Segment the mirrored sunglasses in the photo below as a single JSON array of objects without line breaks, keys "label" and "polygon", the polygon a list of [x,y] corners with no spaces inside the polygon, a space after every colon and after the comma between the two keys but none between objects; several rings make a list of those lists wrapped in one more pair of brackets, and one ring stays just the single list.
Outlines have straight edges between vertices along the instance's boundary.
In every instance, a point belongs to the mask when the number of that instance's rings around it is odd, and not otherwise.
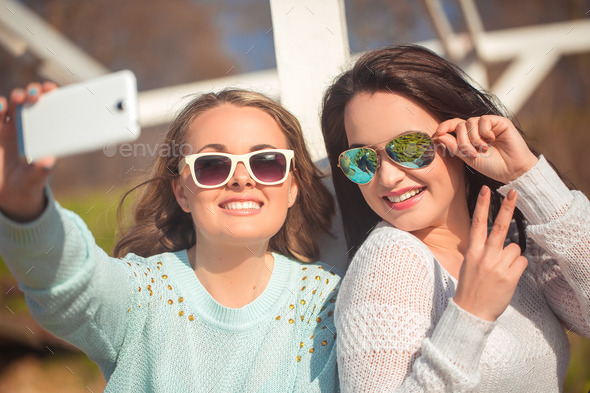
[{"label": "mirrored sunglasses", "polygon": [[[435,156],[435,145],[433,140],[428,134],[421,132],[407,132],[389,141],[384,147],[387,157],[396,164],[402,167],[410,169],[418,169],[426,167],[431,164]],[[377,170],[380,165],[380,159],[376,150],[368,146],[366,147],[360,147],[347,150],[340,154],[338,161],[338,165],[349,180],[358,184],[367,184],[373,179]]]}]

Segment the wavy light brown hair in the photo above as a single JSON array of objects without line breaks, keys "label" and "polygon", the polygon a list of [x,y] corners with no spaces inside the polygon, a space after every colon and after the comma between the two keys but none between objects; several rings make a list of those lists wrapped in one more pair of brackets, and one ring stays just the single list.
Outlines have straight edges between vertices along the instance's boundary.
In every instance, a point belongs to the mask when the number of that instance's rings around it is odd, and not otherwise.
[{"label": "wavy light brown hair", "polygon": [[[352,69],[340,75],[325,93],[321,117],[322,131],[332,172],[333,181],[337,198],[341,211],[348,248],[356,250],[366,238],[371,230],[381,219],[367,204],[357,185],[348,180],[337,166],[339,154],[349,148],[344,122],[344,114],[347,103],[358,94],[363,93],[389,92],[401,95],[416,102],[440,122],[454,118],[467,118],[492,114],[511,118],[517,129],[522,133],[518,124],[494,95],[479,90],[472,85],[468,76],[460,69],[426,48],[415,45],[400,45],[387,47],[366,53],[355,64]],[[465,165],[465,180],[469,213],[472,217],[479,191],[484,184],[495,190],[503,184],[484,175]],[[526,245],[525,225],[522,213],[517,208],[514,217],[518,230],[520,247],[524,252]],[[490,205],[489,222],[495,217],[501,205],[502,197],[497,193],[493,193]],[[348,254],[352,258],[354,251]]]},{"label": "wavy light brown hair", "polygon": [[[322,232],[330,233],[331,221],[334,214],[334,200],[321,179],[323,175],[314,164],[306,148],[300,124],[294,116],[280,105],[262,94],[245,90],[229,89],[217,93],[208,93],[195,98],[178,114],[164,140],[164,145],[170,147],[169,154],[160,156],[156,159],[149,178],[126,193],[121,200],[117,214],[121,236],[114,249],[114,256],[121,257],[130,252],[146,257],[165,252],[172,252],[190,248],[196,243],[195,225],[190,215],[184,212],[177,203],[173,192],[172,181],[179,176],[178,165],[183,156],[190,127],[196,117],[211,109],[229,103],[238,107],[253,107],[261,110],[273,117],[286,137],[289,149],[294,150],[294,167],[293,174],[299,186],[297,198],[294,205],[288,210],[285,222],[279,231],[270,239],[269,250],[307,262],[318,260],[319,248],[316,241]],[[134,207],[132,224],[123,230],[122,209],[124,201],[131,193],[141,189],[142,193]]]}]

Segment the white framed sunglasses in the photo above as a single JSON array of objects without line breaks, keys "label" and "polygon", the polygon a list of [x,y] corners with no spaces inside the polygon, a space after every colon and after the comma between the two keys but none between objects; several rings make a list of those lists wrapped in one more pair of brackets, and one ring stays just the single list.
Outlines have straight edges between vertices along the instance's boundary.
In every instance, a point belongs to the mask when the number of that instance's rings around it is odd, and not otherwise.
[{"label": "white framed sunglasses", "polygon": [[189,166],[193,180],[198,187],[205,188],[214,188],[224,186],[232,177],[239,162],[243,163],[252,179],[258,183],[264,185],[274,185],[282,183],[287,179],[294,154],[294,150],[278,149],[268,149],[266,150],[260,150],[240,155],[215,152],[199,153],[186,156],[180,161],[178,169],[179,175],[184,170],[185,166]]}]

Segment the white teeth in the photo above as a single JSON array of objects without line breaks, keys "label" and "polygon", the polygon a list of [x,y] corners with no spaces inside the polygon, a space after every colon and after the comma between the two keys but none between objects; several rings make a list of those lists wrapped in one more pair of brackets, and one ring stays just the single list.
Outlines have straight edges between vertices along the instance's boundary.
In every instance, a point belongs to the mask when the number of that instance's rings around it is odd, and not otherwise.
[{"label": "white teeth", "polygon": [[417,188],[409,191],[399,196],[387,196],[387,198],[390,202],[394,203],[398,203],[406,200],[421,192],[424,188]]},{"label": "white teeth", "polygon": [[225,204],[222,206],[224,209],[233,210],[256,210],[260,209],[260,204],[256,202],[250,201],[233,201],[235,202],[230,202]]}]

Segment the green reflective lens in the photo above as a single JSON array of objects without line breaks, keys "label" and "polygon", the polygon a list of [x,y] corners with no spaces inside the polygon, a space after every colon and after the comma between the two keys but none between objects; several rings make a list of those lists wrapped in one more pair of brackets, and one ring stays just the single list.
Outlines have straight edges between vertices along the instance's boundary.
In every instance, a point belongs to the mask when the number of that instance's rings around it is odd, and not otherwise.
[{"label": "green reflective lens", "polygon": [[390,158],[397,163],[405,167],[417,169],[426,167],[433,161],[435,153],[434,143],[428,134],[420,132],[414,132],[402,135],[392,140],[386,145],[385,150]]},{"label": "green reflective lens", "polygon": [[344,151],[339,158],[339,166],[347,177],[352,181],[358,184],[366,184],[374,177],[378,164],[378,159],[374,150],[367,148],[357,148]]}]

